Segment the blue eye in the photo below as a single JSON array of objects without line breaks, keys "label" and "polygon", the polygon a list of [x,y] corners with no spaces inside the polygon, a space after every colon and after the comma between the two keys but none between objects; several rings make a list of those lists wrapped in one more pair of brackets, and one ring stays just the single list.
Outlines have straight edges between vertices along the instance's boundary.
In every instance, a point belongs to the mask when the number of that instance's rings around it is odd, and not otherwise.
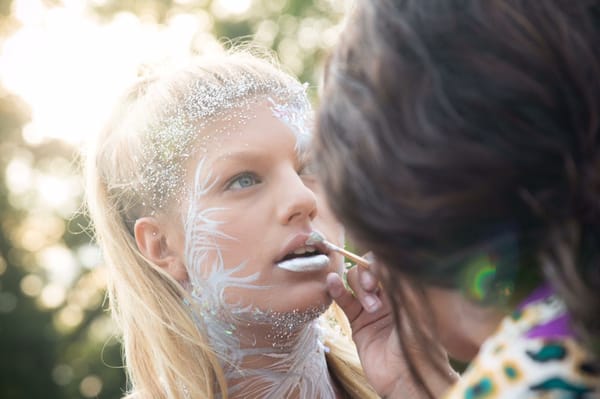
[{"label": "blue eye", "polygon": [[233,178],[227,185],[227,189],[231,190],[235,190],[247,188],[260,183],[261,182],[255,174],[247,172],[245,172]]}]

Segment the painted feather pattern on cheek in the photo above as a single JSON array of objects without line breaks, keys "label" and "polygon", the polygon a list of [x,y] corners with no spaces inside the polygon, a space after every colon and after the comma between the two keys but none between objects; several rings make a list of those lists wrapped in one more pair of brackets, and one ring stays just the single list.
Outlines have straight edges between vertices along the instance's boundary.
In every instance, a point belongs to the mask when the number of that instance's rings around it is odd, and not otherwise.
[{"label": "painted feather pattern on cheek", "polygon": [[[244,276],[245,263],[234,265],[225,265],[218,241],[235,239],[220,231],[221,222],[216,218],[223,208],[202,208],[202,198],[217,181],[209,172],[205,160],[201,160],[197,166],[185,222],[185,254],[190,281],[188,287],[194,302],[190,307],[198,328],[208,339],[212,347],[220,357],[228,384],[229,395],[236,396],[270,398],[281,398],[298,391],[300,399],[331,399],[335,397],[325,358],[326,349],[323,343],[323,333],[318,324],[320,315],[326,310],[324,306],[286,312],[275,312],[269,309],[260,309],[251,305],[227,303],[226,292],[227,288],[241,288],[245,290],[266,290],[270,287],[257,285],[257,273]],[[247,367],[245,361],[258,358],[265,360],[258,363],[262,366]],[[252,326],[258,327],[253,333]]]}]

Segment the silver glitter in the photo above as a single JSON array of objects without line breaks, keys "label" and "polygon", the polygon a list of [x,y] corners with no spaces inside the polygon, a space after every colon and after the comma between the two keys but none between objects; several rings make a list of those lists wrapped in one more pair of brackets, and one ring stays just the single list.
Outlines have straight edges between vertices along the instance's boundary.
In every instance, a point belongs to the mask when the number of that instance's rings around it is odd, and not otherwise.
[{"label": "silver glitter", "polygon": [[[245,396],[278,399],[297,391],[299,399],[331,399],[335,397],[326,362],[323,330],[318,326],[326,306],[320,306],[300,311],[279,312],[227,302],[225,293],[228,288],[240,288],[252,291],[269,290],[268,286],[256,285],[257,273],[239,277],[245,268],[245,262],[238,265],[225,265],[217,240],[236,239],[220,233],[218,215],[224,209],[203,207],[202,198],[215,182],[205,161],[201,159],[196,169],[190,204],[184,223],[186,235],[186,262],[190,279],[186,288],[190,291],[194,302],[189,306],[198,326],[207,337],[213,349],[220,357],[227,381],[230,395],[241,394]],[[255,359],[267,360],[262,367],[244,367],[246,363]],[[256,331],[263,331],[264,336],[256,337]]]},{"label": "silver glitter", "polygon": [[247,321],[248,323],[269,325],[269,331],[265,337],[266,341],[271,342],[272,347],[278,349],[289,349],[290,342],[294,342],[304,327],[322,315],[327,310],[326,306],[314,307],[302,311],[297,309],[285,312],[267,311],[262,311],[256,308],[249,314],[245,314],[241,313],[236,315],[236,318],[241,321]]},{"label": "silver glitter", "polygon": [[161,115],[155,116],[156,122],[150,125],[144,133],[149,144],[143,149],[142,176],[143,198],[149,198],[154,209],[161,209],[173,199],[181,198],[186,160],[198,153],[202,143],[215,136],[226,132],[221,128],[211,131],[204,131],[208,124],[217,120],[225,122],[231,127],[233,123],[240,125],[250,119],[248,108],[263,99],[273,103],[273,112],[288,124],[297,135],[297,143],[304,143],[310,135],[306,123],[311,117],[311,110],[303,86],[295,82],[286,85],[273,81],[256,82],[253,76],[241,74],[235,81],[208,82],[196,80],[189,83],[179,97],[185,99],[161,111]]},{"label": "silver glitter", "polygon": [[[214,81],[193,81],[178,91],[176,103],[151,116],[155,120],[144,133],[148,143],[139,164],[143,165],[142,198],[148,198],[148,206],[156,210],[179,203],[188,205],[183,214],[186,265],[190,281],[183,284],[192,297],[187,306],[199,329],[207,338],[213,350],[219,355],[225,374],[230,395],[279,399],[295,392],[300,399],[331,399],[335,397],[326,361],[323,331],[319,325],[325,306],[285,312],[277,312],[226,301],[227,289],[266,290],[270,287],[257,285],[258,274],[245,272],[247,264],[225,265],[218,242],[237,239],[226,235],[221,230],[222,220],[218,217],[225,209],[207,207],[203,202],[204,195],[218,182],[206,160],[207,147],[220,146],[219,138],[228,136],[239,126],[256,117],[251,111],[253,106],[263,101],[269,105],[273,114],[290,128],[296,137],[296,151],[302,156],[309,142],[312,115],[305,89],[293,79],[276,81],[272,79],[258,81],[254,75],[241,73],[230,79],[215,77]],[[247,367],[255,359],[261,359],[262,367]],[[195,170],[187,172],[192,160],[197,163]],[[185,181],[193,181],[187,189]]]},{"label": "silver glitter", "polygon": [[313,120],[313,115],[305,98],[297,96],[290,101],[283,103],[278,102],[270,97],[268,99],[271,104],[273,115],[279,119],[289,127],[295,134],[297,142],[297,148],[299,152],[305,152],[312,136],[311,132]]}]

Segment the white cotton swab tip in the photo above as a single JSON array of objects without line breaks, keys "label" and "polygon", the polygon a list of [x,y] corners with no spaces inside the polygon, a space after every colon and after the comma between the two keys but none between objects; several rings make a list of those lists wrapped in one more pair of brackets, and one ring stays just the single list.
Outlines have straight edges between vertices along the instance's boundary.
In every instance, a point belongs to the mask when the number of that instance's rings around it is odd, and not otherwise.
[{"label": "white cotton swab tip", "polygon": [[364,258],[351,252],[344,249],[333,244],[326,240],[324,236],[320,233],[314,230],[306,241],[306,245],[314,245],[319,243],[323,243],[329,250],[337,252],[343,255],[347,258],[353,261],[357,264],[366,268],[370,267],[370,262]]}]

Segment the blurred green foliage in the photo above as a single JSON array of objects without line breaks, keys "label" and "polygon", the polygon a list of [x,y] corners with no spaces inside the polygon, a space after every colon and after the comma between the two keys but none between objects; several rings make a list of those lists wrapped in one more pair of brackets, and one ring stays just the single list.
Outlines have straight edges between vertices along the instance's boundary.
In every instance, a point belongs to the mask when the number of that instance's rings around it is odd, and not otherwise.
[{"label": "blurred green foliage", "polygon": [[[100,398],[119,398],[124,390],[126,383],[114,328],[105,309],[102,267],[96,267],[100,261],[90,264],[91,234],[88,230],[89,225],[81,206],[82,196],[79,176],[78,149],[56,140],[45,140],[34,145],[23,140],[23,129],[31,118],[31,110],[21,99],[3,89],[0,76],[0,222],[0,397],[4,399],[61,398],[93,397]],[[120,13],[127,12],[162,25],[172,16],[183,13],[208,19],[211,33],[219,41],[253,38],[263,45],[275,50],[284,66],[314,88],[317,84],[320,65],[335,36],[336,28],[346,8],[342,0],[254,0],[243,13],[227,13],[220,9],[219,1],[125,0],[89,1],[89,10],[101,22],[110,20]],[[52,207],[51,194],[37,187],[44,177],[71,180],[76,187],[68,192],[75,204],[61,209]],[[0,6],[0,44],[20,27],[11,12],[11,1],[1,1]],[[53,269],[47,265],[75,262],[77,272],[69,277],[62,288],[53,281]],[[200,36],[189,51],[202,51],[204,38]],[[43,1],[46,7],[61,7],[61,0]],[[61,247],[71,255],[66,256]]]}]

